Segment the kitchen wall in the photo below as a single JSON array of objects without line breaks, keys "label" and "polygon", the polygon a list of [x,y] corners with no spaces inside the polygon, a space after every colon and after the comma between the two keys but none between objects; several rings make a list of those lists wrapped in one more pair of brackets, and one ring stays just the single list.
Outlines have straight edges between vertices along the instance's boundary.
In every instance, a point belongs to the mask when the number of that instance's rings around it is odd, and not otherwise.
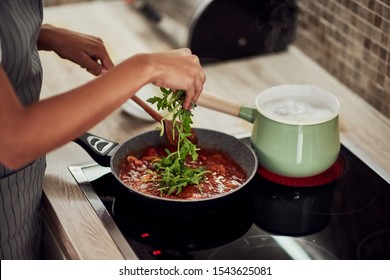
[{"label": "kitchen wall", "polygon": [[390,0],[296,0],[298,7],[298,21],[294,44],[334,76],[390,119]]},{"label": "kitchen wall", "polygon": [[[295,0],[298,7],[298,20],[294,43],[299,48],[348,87],[359,95],[384,115],[390,119],[390,0]],[[46,6],[95,0],[43,0]],[[284,0],[277,0],[283,3]]]}]

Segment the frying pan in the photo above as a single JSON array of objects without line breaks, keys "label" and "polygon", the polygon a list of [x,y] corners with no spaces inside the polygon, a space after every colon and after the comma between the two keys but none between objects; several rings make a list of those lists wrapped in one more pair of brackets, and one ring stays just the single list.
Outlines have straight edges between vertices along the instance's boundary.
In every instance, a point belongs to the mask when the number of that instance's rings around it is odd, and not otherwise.
[{"label": "frying pan", "polygon": [[[234,195],[235,199],[224,207],[222,207],[215,211],[189,217],[182,217],[179,219],[172,219],[172,215],[164,215],[157,211],[143,211],[131,204],[126,200],[116,199],[113,205],[112,211],[115,222],[120,227],[124,234],[141,243],[142,244],[167,250],[177,250],[184,253],[187,251],[202,250],[213,248],[227,244],[239,238],[248,231],[254,221],[254,204],[249,192],[241,192],[243,195]],[[145,232],[150,233],[147,238],[143,237]],[[169,254],[166,250],[164,254]],[[250,183],[247,188],[252,184]]]},{"label": "frying pan", "polygon": [[118,176],[120,164],[128,155],[139,156],[149,147],[166,144],[166,138],[160,136],[160,132],[156,130],[146,132],[136,136],[126,141],[121,145],[88,133],[85,134],[74,141],[88,152],[97,163],[104,166],[110,166],[111,172],[119,183],[117,185],[122,195],[132,201],[131,203],[137,203],[145,208],[146,212],[148,207],[153,207],[154,211],[158,207],[161,211],[168,212],[174,211],[175,214],[186,213],[195,213],[199,211],[210,211],[226,204],[234,198],[235,194],[240,192],[256,173],[258,163],[257,158],[252,148],[233,136],[220,132],[212,130],[197,128],[193,128],[198,138],[198,147],[218,150],[229,155],[237,164],[239,164],[246,174],[246,180],[242,185],[231,192],[216,197],[190,200],[180,199],[172,199],[148,195],[135,190],[124,184]]}]

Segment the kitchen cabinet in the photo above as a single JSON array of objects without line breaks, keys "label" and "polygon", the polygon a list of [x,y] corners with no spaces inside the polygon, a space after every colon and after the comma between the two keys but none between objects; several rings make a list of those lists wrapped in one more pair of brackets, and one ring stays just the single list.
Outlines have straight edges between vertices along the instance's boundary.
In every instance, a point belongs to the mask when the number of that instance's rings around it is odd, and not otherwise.
[{"label": "kitchen cabinet", "polygon": [[[285,52],[241,59],[204,66],[207,77],[205,86],[208,90],[231,101],[249,105],[253,105],[256,94],[266,88],[274,85],[292,83],[309,83],[323,88],[333,93],[340,101],[342,105],[340,117],[342,142],[356,154],[374,165],[381,174],[388,177],[390,172],[390,121],[384,117],[307,57],[293,45]],[[51,258],[80,259],[123,259],[124,257],[87,200],[69,171],[68,166],[90,161],[88,154],[75,143],[69,143],[47,154],[47,169],[44,186],[44,202],[46,223],[49,229],[50,243],[46,243],[47,248],[57,248]],[[153,29],[143,17],[120,1],[99,1],[45,8],[44,21],[54,25],[94,35],[102,38],[115,63],[119,63],[127,57],[139,52],[162,51],[170,48],[169,41]],[[43,99],[85,83],[93,78],[90,74],[68,61],[62,60],[53,53],[41,52],[44,71]],[[119,108],[91,130],[92,133],[120,143],[133,136],[142,132],[155,129],[156,123],[138,119],[125,113]],[[251,132],[252,125],[243,120],[197,106],[194,112],[194,126],[212,129],[236,135]]]}]

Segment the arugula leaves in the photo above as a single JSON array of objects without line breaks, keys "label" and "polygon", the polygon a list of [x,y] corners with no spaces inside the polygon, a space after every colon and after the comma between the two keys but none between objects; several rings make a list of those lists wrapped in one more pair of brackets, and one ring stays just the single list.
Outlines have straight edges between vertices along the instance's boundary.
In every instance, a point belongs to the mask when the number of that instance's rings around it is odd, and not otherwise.
[{"label": "arugula leaves", "polygon": [[[166,149],[167,156],[156,162],[154,166],[157,180],[160,184],[159,191],[168,195],[179,194],[188,184],[196,184],[202,192],[199,185],[207,171],[201,168],[191,168],[185,165],[186,158],[190,156],[193,161],[197,160],[199,148],[188,138],[191,136],[191,126],[193,123],[192,119],[193,115],[190,110],[186,110],[182,107],[185,97],[185,91],[180,90],[175,92],[169,89],[163,88],[159,88],[162,92],[162,97],[155,96],[146,100],[152,104],[156,104],[158,110],[167,110],[169,114],[164,117],[162,121],[171,117],[173,124],[172,132],[174,137],[178,137],[176,152],[171,152]],[[161,128],[161,137],[164,133],[164,126],[162,122]]]}]

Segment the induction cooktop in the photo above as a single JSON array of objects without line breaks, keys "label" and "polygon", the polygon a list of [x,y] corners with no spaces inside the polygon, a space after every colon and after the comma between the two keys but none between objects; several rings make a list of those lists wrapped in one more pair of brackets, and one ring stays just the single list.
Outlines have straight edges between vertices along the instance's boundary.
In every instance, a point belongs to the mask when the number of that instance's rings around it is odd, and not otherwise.
[{"label": "induction cooktop", "polygon": [[[118,183],[109,168],[100,166],[93,162],[68,167],[71,172],[100,218],[125,258],[134,259],[257,259],[261,260],[290,259],[324,259],[328,260],[343,259],[390,259],[390,184],[342,144],[339,160],[327,172],[315,178],[300,180],[276,177],[259,167],[258,172],[234,199],[208,212],[200,211],[199,214],[183,215],[163,212],[143,206],[116,191]],[[248,137],[241,140],[249,144]]]}]

